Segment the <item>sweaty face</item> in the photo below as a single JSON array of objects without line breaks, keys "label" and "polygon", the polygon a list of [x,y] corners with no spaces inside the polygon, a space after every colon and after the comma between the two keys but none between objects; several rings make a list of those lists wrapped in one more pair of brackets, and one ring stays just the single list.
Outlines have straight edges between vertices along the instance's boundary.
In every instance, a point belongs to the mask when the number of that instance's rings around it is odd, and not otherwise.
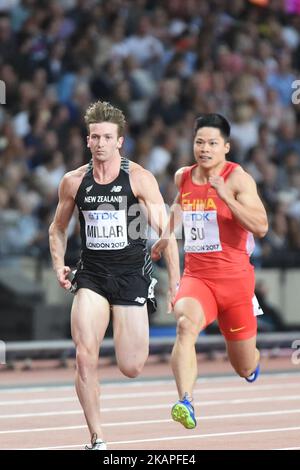
[{"label": "sweaty face", "polygon": [[90,133],[87,137],[87,144],[88,148],[90,148],[93,158],[97,160],[102,162],[107,161],[113,157],[120,149],[122,145],[123,141],[123,137],[118,137],[118,128],[117,124],[108,122],[102,122],[89,125]]},{"label": "sweaty face", "polygon": [[230,148],[230,144],[225,141],[218,128],[208,127],[203,127],[197,130],[194,140],[194,156],[196,161],[202,168],[207,169],[212,168],[225,161],[226,154],[228,153]]}]

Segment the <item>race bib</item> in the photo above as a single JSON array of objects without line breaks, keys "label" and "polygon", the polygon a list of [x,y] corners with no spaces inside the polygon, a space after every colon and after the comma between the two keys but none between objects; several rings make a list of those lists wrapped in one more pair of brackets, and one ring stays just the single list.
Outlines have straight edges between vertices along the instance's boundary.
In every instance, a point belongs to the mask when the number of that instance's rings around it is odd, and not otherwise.
[{"label": "race bib", "polygon": [[93,211],[82,211],[85,221],[86,247],[91,250],[115,250],[124,248],[128,245],[127,230],[126,215],[125,210],[120,210],[116,211],[112,210],[97,210]]},{"label": "race bib", "polygon": [[190,253],[194,253],[217,252],[222,250],[219,233],[219,229],[216,211],[183,211],[183,219],[185,238],[185,252]]},{"label": "race bib", "polygon": [[253,311],[253,315],[256,316],[263,315],[264,313],[264,312],[260,306],[258,300],[256,296],[254,295],[252,299]]}]

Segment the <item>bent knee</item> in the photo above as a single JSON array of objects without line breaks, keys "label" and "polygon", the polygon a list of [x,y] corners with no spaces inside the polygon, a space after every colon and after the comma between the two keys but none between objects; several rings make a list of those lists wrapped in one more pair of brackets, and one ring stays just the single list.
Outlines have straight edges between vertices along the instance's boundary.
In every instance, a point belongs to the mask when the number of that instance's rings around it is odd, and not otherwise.
[{"label": "bent knee", "polygon": [[124,375],[129,378],[134,378],[136,377],[142,372],[145,362],[139,362],[141,363],[133,364],[119,364],[119,368],[120,370],[123,374]]},{"label": "bent knee", "polygon": [[179,336],[184,336],[188,335],[197,336],[203,327],[204,322],[202,321],[200,316],[196,319],[192,319],[184,315],[180,315],[177,321],[177,332]]},{"label": "bent knee", "polygon": [[255,369],[254,365],[253,367],[235,367],[235,369],[238,375],[243,378],[249,377],[254,371]]},{"label": "bent knee", "polygon": [[139,354],[139,356],[135,356],[135,354],[131,355],[129,354],[126,358],[123,353],[122,356],[117,355],[117,360],[118,366],[120,370],[126,377],[130,378],[134,378],[138,376],[142,371],[149,354],[149,348],[143,354]]}]

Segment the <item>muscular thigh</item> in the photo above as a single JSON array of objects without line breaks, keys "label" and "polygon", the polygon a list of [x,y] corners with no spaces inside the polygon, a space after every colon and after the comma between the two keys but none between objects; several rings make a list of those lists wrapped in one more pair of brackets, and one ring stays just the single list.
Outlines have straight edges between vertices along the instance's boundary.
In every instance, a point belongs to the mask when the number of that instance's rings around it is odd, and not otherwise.
[{"label": "muscular thigh", "polygon": [[254,308],[252,302],[248,301],[250,302],[242,304],[241,305],[229,308],[227,311],[221,313],[218,317],[218,321],[220,329],[222,333],[226,340],[231,341],[237,341],[246,340],[256,335],[257,331],[257,321]]},{"label": "muscular thigh", "polygon": [[112,307],[113,311],[113,327],[115,347],[117,356],[121,354],[124,356],[132,353],[143,352],[143,353],[148,352],[149,344],[149,322],[148,318],[147,303],[143,306],[129,306],[115,305]]},{"label": "muscular thigh", "polygon": [[110,310],[108,301],[103,297],[95,292],[85,288],[81,288],[77,292],[74,298],[71,315],[71,333],[76,346],[81,345],[88,349],[93,349],[98,348],[105,334],[109,322]]},{"label": "muscular thigh", "polygon": [[255,281],[253,272],[242,274],[238,277],[232,277],[225,278],[222,282],[218,282],[216,291],[217,298],[220,304],[220,312],[218,316],[218,320],[221,331],[225,338],[229,341],[235,341],[246,340],[255,336],[257,331],[257,323],[256,316],[262,312],[260,309],[254,294],[254,289]]},{"label": "muscular thigh", "polygon": [[190,276],[183,276],[181,280],[179,289],[174,302],[174,310],[177,320],[182,314],[190,319],[193,323],[197,323],[201,324],[201,328],[208,326],[211,323],[217,318],[218,310],[217,304],[212,290],[203,280]]}]

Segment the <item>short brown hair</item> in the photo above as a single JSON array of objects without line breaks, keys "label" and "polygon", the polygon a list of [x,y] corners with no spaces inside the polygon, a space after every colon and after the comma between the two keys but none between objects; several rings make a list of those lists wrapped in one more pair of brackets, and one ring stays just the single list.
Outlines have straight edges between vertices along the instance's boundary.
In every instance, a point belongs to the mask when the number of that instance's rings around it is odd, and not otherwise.
[{"label": "short brown hair", "polygon": [[123,136],[125,128],[126,122],[125,117],[122,111],[117,108],[112,106],[109,102],[104,102],[98,101],[91,104],[88,108],[84,117],[87,128],[89,132],[89,125],[91,124],[105,122],[109,122],[117,124],[118,128],[118,137]]}]

